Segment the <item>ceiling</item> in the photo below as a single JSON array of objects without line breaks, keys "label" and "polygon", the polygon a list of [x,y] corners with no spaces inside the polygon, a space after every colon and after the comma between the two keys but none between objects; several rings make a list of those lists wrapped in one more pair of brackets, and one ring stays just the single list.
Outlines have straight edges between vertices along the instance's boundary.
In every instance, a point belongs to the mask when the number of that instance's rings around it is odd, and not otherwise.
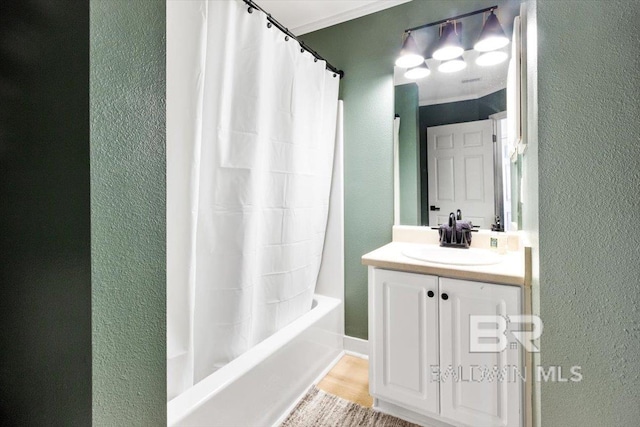
[{"label": "ceiling", "polygon": [[274,17],[278,21],[296,35],[301,35],[386,9],[412,0],[254,0],[258,5]]}]

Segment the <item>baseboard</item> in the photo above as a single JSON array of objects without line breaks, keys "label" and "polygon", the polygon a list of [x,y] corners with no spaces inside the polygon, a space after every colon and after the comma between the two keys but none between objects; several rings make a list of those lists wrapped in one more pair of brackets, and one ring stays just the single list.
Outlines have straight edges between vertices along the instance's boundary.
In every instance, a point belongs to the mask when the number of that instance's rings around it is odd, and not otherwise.
[{"label": "baseboard", "polygon": [[343,344],[345,353],[353,355],[359,357],[368,359],[369,355],[369,345],[368,341],[359,338],[347,336],[345,335],[343,339]]}]

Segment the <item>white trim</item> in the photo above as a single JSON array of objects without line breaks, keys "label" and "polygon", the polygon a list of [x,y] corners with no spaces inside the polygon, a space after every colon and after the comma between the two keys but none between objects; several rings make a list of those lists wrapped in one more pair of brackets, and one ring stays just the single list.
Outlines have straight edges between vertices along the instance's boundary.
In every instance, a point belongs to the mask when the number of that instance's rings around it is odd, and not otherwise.
[{"label": "white trim", "polygon": [[343,339],[343,347],[346,353],[359,357],[368,359],[369,353],[369,342],[366,340],[354,337],[347,336],[345,335]]},{"label": "white trim", "polygon": [[351,20],[409,2],[410,0],[380,0],[337,14],[289,29],[294,35],[298,36],[315,31]]},{"label": "white trim", "polygon": [[369,358],[367,355],[355,352],[345,350],[344,352],[346,356],[347,355],[362,359],[367,360],[369,360]]},{"label": "white trim", "polygon": [[424,106],[433,105],[470,100],[478,99],[496,92],[506,88],[506,85],[500,85],[500,86],[489,88],[475,94],[446,98],[426,99],[419,99],[419,106]]},{"label": "white trim", "polygon": [[400,225],[400,177],[399,170],[400,172],[399,159],[399,131],[400,127],[401,117],[395,116],[393,124],[394,128],[393,141],[394,184],[394,225]]},{"label": "white trim", "polygon": [[419,99],[419,106],[425,106],[443,104],[463,101],[470,100],[474,100],[479,98],[479,96],[475,94],[465,95],[445,98],[439,98]]},{"label": "white trim", "polygon": [[491,119],[495,120],[499,120],[507,118],[507,112],[505,111],[501,111],[488,116]]}]

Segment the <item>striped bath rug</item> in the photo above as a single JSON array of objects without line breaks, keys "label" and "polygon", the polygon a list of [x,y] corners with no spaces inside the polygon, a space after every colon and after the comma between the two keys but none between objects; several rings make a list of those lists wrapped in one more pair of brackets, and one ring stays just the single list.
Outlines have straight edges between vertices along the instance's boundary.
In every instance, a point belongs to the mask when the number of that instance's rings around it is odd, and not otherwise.
[{"label": "striped bath rug", "polygon": [[352,426],[363,427],[418,427],[417,425],[348,401],[324,392],[314,387],[302,398],[280,427],[348,427]]}]

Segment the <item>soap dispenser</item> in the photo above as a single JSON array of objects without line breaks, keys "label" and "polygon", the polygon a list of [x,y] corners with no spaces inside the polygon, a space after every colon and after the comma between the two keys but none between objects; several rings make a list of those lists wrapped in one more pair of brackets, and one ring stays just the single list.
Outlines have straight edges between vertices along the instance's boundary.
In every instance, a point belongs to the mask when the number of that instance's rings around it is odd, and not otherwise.
[{"label": "soap dispenser", "polygon": [[500,217],[496,216],[494,225],[492,223],[491,229],[492,231],[490,241],[490,248],[500,254],[505,254],[507,250],[507,237],[500,223]]},{"label": "soap dispenser", "polygon": [[494,224],[491,225],[491,230],[494,231],[503,231],[503,229],[500,222],[500,216],[497,216],[496,215]]},{"label": "soap dispenser", "polygon": [[493,224],[491,224],[490,249],[494,251],[498,251],[498,232],[500,229],[500,220],[499,216],[496,216]]}]

